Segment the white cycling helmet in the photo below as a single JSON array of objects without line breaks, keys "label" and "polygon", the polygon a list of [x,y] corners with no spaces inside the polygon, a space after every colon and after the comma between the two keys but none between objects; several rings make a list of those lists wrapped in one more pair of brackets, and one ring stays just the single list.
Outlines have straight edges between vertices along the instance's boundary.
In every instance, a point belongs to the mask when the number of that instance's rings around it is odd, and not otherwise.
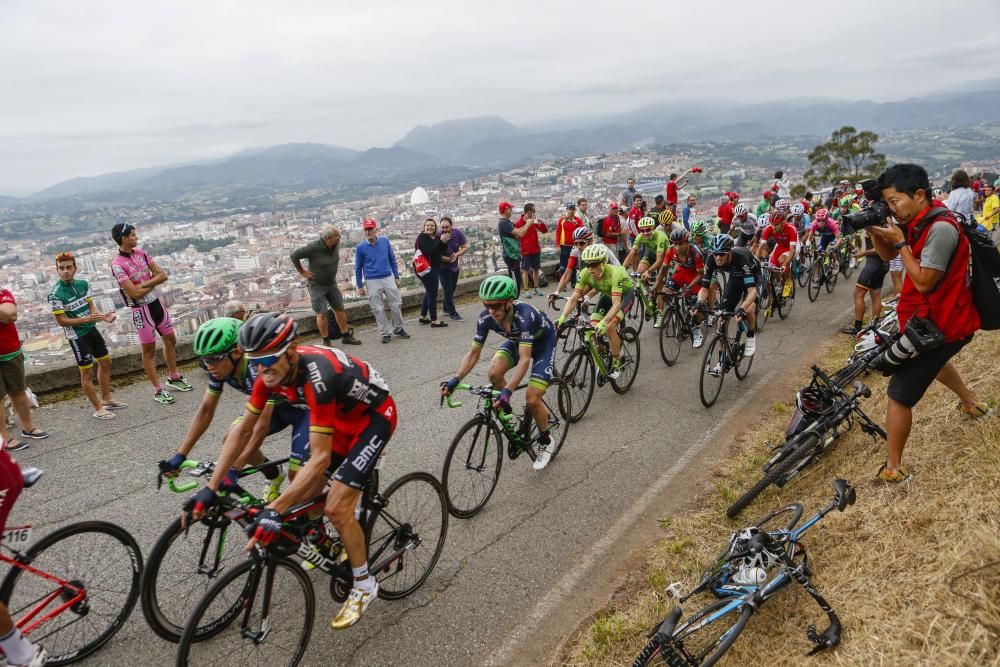
[{"label": "white cycling helmet", "polygon": [[743,203],[738,203],[734,209],[734,216],[743,216],[749,214],[749,209],[747,205]]},{"label": "white cycling helmet", "polygon": [[768,226],[770,223],[770,213],[765,212],[760,215],[757,219],[757,227],[762,228]]},{"label": "white cycling helmet", "polygon": [[775,205],[776,210],[783,211],[787,212],[791,206],[790,202],[786,199],[780,199]]},{"label": "white cycling helmet", "polygon": [[802,216],[805,212],[805,207],[800,203],[796,203],[790,208],[791,215],[796,216]]}]

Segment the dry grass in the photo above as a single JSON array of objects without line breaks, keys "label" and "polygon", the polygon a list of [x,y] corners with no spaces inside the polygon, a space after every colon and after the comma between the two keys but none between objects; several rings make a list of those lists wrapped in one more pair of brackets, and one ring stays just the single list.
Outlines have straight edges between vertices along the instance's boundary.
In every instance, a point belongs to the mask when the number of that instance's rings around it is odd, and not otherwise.
[{"label": "dry grass", "polygon": [[[825,459],[782,490],[771,488],[743,513],[748,521],[782,503],[796,501],[806,505],[806,516],[832,498],[831,480],[840,476],[856,484],[859,502],[842,514],[834,512],[806,535],[817,587],[836,609],[845,627],[841,645],[810,660],[816,665],[1000,665],[1000,416],[976,422],[958,414],[955,396],[937,382],[918,407],[904,460],[915,479],[897,488],[874,480],[874,474],[884,459],[884,441],[874,442],[855,429],[839,441]],[[724,508],[758,477],[767,452],[764,440],[779,441],[791,406],[778,403],[733,446],[729,464],[717,473],[717,492],[705,495],[697,512],[661,519],[664,537],[649,550],[644,573],[636,573],[603,610],[589,620],[559,658],[563,665],[629,665],[644,643],[647,630],[660,621],[674,603],[664,595],[664,585],[677,580],[688,590],[741,521],[727,521]],[[800,664],[811,646],[804,633],[809,622],[824,629],[827,618],[800,587],[793,585],[756,613],[722,664]],[[980,399],[995,404],[1000,396],[1000,334],[980,333],[955,361],[963,377]],[[869,376],[874,395],[862,406],[877,422],[885,423],[885,379]],[[837,367],[846,356],[845,349],[836,349],[825,359],[825,367]],[[686,611],[693,613],[706,598],[689,600]]]}]

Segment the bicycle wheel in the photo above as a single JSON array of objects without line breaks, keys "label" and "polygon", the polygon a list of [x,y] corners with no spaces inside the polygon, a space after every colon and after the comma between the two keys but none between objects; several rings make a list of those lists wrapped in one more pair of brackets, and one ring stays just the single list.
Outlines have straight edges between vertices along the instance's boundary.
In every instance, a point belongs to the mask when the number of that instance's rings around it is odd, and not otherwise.
[{"label": "bicycle wheel", "polygon": [[565,383],[570,395],[570,401],[571,411],[566,416],[568,422],[574,423],[580,420],[586,412],[594,395],[595,385],[596,367],[588,348],[582,347],[574,351],[566,361],[560,372],[560,377]]},{"label": "bicycle wheel", "polygon": [[626,327],[620,331],[621,345],[619,378],[615,379],[610,379],[610,383],[615,392],[619,394],[624,394],[630,389],[636,378],[640,359],[640,344],[638,338],[638,332],[630,327]]},{"label": "bicycle wheel", "polygon": [[803,505],[796,503],[792,503],[773,510],[750,524],[751,525],[767,532],[774,532],[778,530],[792,530],[798,522],[803,513]]},{"label": "bicycle wheel", "polygon": [[456,518],[469,518],[481,511],[495,490],[503,463],[503,438],[497,426],[481,415],[477,415],[463,426],[453,440],[446,456],[442,473],[442,483],[445,491],[447,507]]},{"label": "bicycle wheel", "polygon": [[624,326],[632,327],[637,333],[641,332],[645,317],[645,312],[643,300],[640,296],[636,295],[629,310],[625,313]]},{"label": "bicycle wheel", "polygon": [[724,357],[726,353],[724,349],[726,343],[721,335],[715,334],[707,346],[702,364],[702,370],[699,385],[701,401],[704,407],[710,408],[718,398],[725,377]]},{"label": "bicycle wheel", "polygon": [[736,358],[733,364],[737,379],[741,381],[746,378],[752,365],[754,356],[746,356],[744,352],[745,348],[746,333],[742,329],[738,329],[737,333],[734,340],[734,347],[736,351]]},{"label": "bicycle wheel", "polygon": [[422,585],[436,565],[444,546],[447,535],[449,510],[442,486],[434,476],[425,472],[413,472],[397,479],[380,495],[384,505],[369,517],[367,525],[369,570],[379,583],[379,598],[393,600],[409,596]]},{"label": "bicycle wheel", "polygon": [[[850,279],[856,267],[856,261],[853,255],[853,249],[845,247],[841,257],[841,271],[846,279]],[[852,266],[852,261],[854,262]]]},{"label": "bicycle wheel", "polygon": [[671,637],[682,655],[688,657],[688,664],[699,665],[703,667],[713,666],[732,645],[742,631],[753,612],[753,607],[739,600],[723,599],[706,606],[676,628]]},{"label": "bicycle wheel", "polygon": [[[227,537],[231,522],[218,511],[214,511],[202,520],[192,524],[185,530],[181,525],[180,517],[175,518],[161,535],[150,552],[142,574],[140,599],[143,614],[150,628],[161,638],[174,643],[178,642],[191,612],[220,573],[240,560],[244,554],[240,548],[231,549]],[[201,633],[195,632],[195,642]]]},{"label": "bicycle wheel", "polygon": [[809,273],[807,293],[810,302],[815,302],[820,292],[823,281],[824,273],[823,263],[819,261],[815,261],[810,269]]},{"label": "bicycle wheel", "polygon": [[781,296],[778,305],[778,310],[779,318],[783,320],[788,317],[794,304],[796,289],[796,285],[794,279],[789,282],[791,288],[788,296]]},{"label": "bicycle wheel", "polygon": [[761,288],[758,304],[756,318],[756,331],[763,331],[763,330],[770,315],[770,311],[773,306],[774,299],[773,284],[770,278],[764,282]]},{"label": "bicycle wheel", "polygon": [[[553,379],[543,397],[542,401],[549,413],[549,434],[554,447],[551,454],[550,462],[555,459],[564,443],[568,432],[569,423],[566,417],[567,411],[563,409],[563,404],[570,402],[568,389],[563,381],[558,379]],[[538,436],[538,429],[532,418],[528,439],[533,440]],[[555,401],[548,397],[553,389],[558,393]],[[557,412],[553,410],[552,405],[556,405],[560,408]]]},{"label": "bicycle wheel", "polygon": [[668,308],[660,329],[659,344],[662,359],[666,365],[673,366],[676,362],[681,348],[682,340],[683,325],[680,314],[673,308]]},{"label": "bicycle wheel", "polygon": [[813,263],[811,254],[803,254],[802,258],[799,263],[799,269],[796,277],[799,287],[804,288],[807,286],[811,269]]},{"label": "bicycle wheel", "polygon": [[838,270],[836,266],[828,266],[826,272],[826,276],[824,285],[827,293],[832,293],[836,285],[838,278]]},{"label": "bicycle wheel", "polygon": [[[138,544],[124,528],[102,521],[86,521],[61,528],[47,535],[17,557],[18,561],[58,578],[80,590],[75,591],[60,584],[30,573],[18,567],[12,567],[0,585],[0,600],[7,605],[16,624],[25,621],[22,631],[33,641],[44,645],[49,655],[47,665],[65,665],[88,656],[109,641],[126,622],[139,596],[142,558]],[[46,618],[57,606],[74,600],[82,594],[81,598],[57,616]],[[27,620],[45,598],[54,596],[40,613]]]},{"label": "bicycle wheel", "polygon": [[[243,561],[218,578],[192,612],[179,643],[176,662],[177,667],[268,665],[298,665],[308,645],[315,616],[315,593],[309,578],[298,564],[288,559],[273,560],[268,563],[256,558]],[[217,619],[213,632],[200,640],[195,640],[195,632],[206,625],[205,619]],[[267,587],[268,569],[273,572],[272,586]]]},{"label": "bicycle wheel", "polygon": [[787,474],[801,463],[805,457],[812,458],[817,452],[818,438],[815,433],[810,433],[796,436],[797,443],[788,442],[789,451],[788,455],[774,464],[755,485],[732,504],[727,510],[727,517],[733,518],[749,505],[755,498],[772,484],[779,483],[784,483]]}]

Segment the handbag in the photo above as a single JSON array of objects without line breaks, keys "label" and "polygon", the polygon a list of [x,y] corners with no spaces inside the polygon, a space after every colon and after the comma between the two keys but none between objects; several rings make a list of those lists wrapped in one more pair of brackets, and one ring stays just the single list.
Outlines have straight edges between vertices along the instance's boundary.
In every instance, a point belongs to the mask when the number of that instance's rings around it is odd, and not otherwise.
[{"label": "handbag", "polygon": [[416,274],[421,277],[430,272],[431,268],[430,262],[421,250],[417,249],[413,258],[413,269]]}]

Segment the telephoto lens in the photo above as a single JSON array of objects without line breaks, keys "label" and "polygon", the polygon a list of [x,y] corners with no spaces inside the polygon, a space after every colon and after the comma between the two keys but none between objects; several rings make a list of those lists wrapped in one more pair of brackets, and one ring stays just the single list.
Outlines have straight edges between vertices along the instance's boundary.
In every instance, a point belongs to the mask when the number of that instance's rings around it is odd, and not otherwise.
[{"label": "telephoto lens", "polygon": [[886,375],[890,375],[905,361],[911,358],[917,354],[916,348],[911,340],[905,334],[896,334],[894,342],[877,355],[869,364],[869,367]]}]

